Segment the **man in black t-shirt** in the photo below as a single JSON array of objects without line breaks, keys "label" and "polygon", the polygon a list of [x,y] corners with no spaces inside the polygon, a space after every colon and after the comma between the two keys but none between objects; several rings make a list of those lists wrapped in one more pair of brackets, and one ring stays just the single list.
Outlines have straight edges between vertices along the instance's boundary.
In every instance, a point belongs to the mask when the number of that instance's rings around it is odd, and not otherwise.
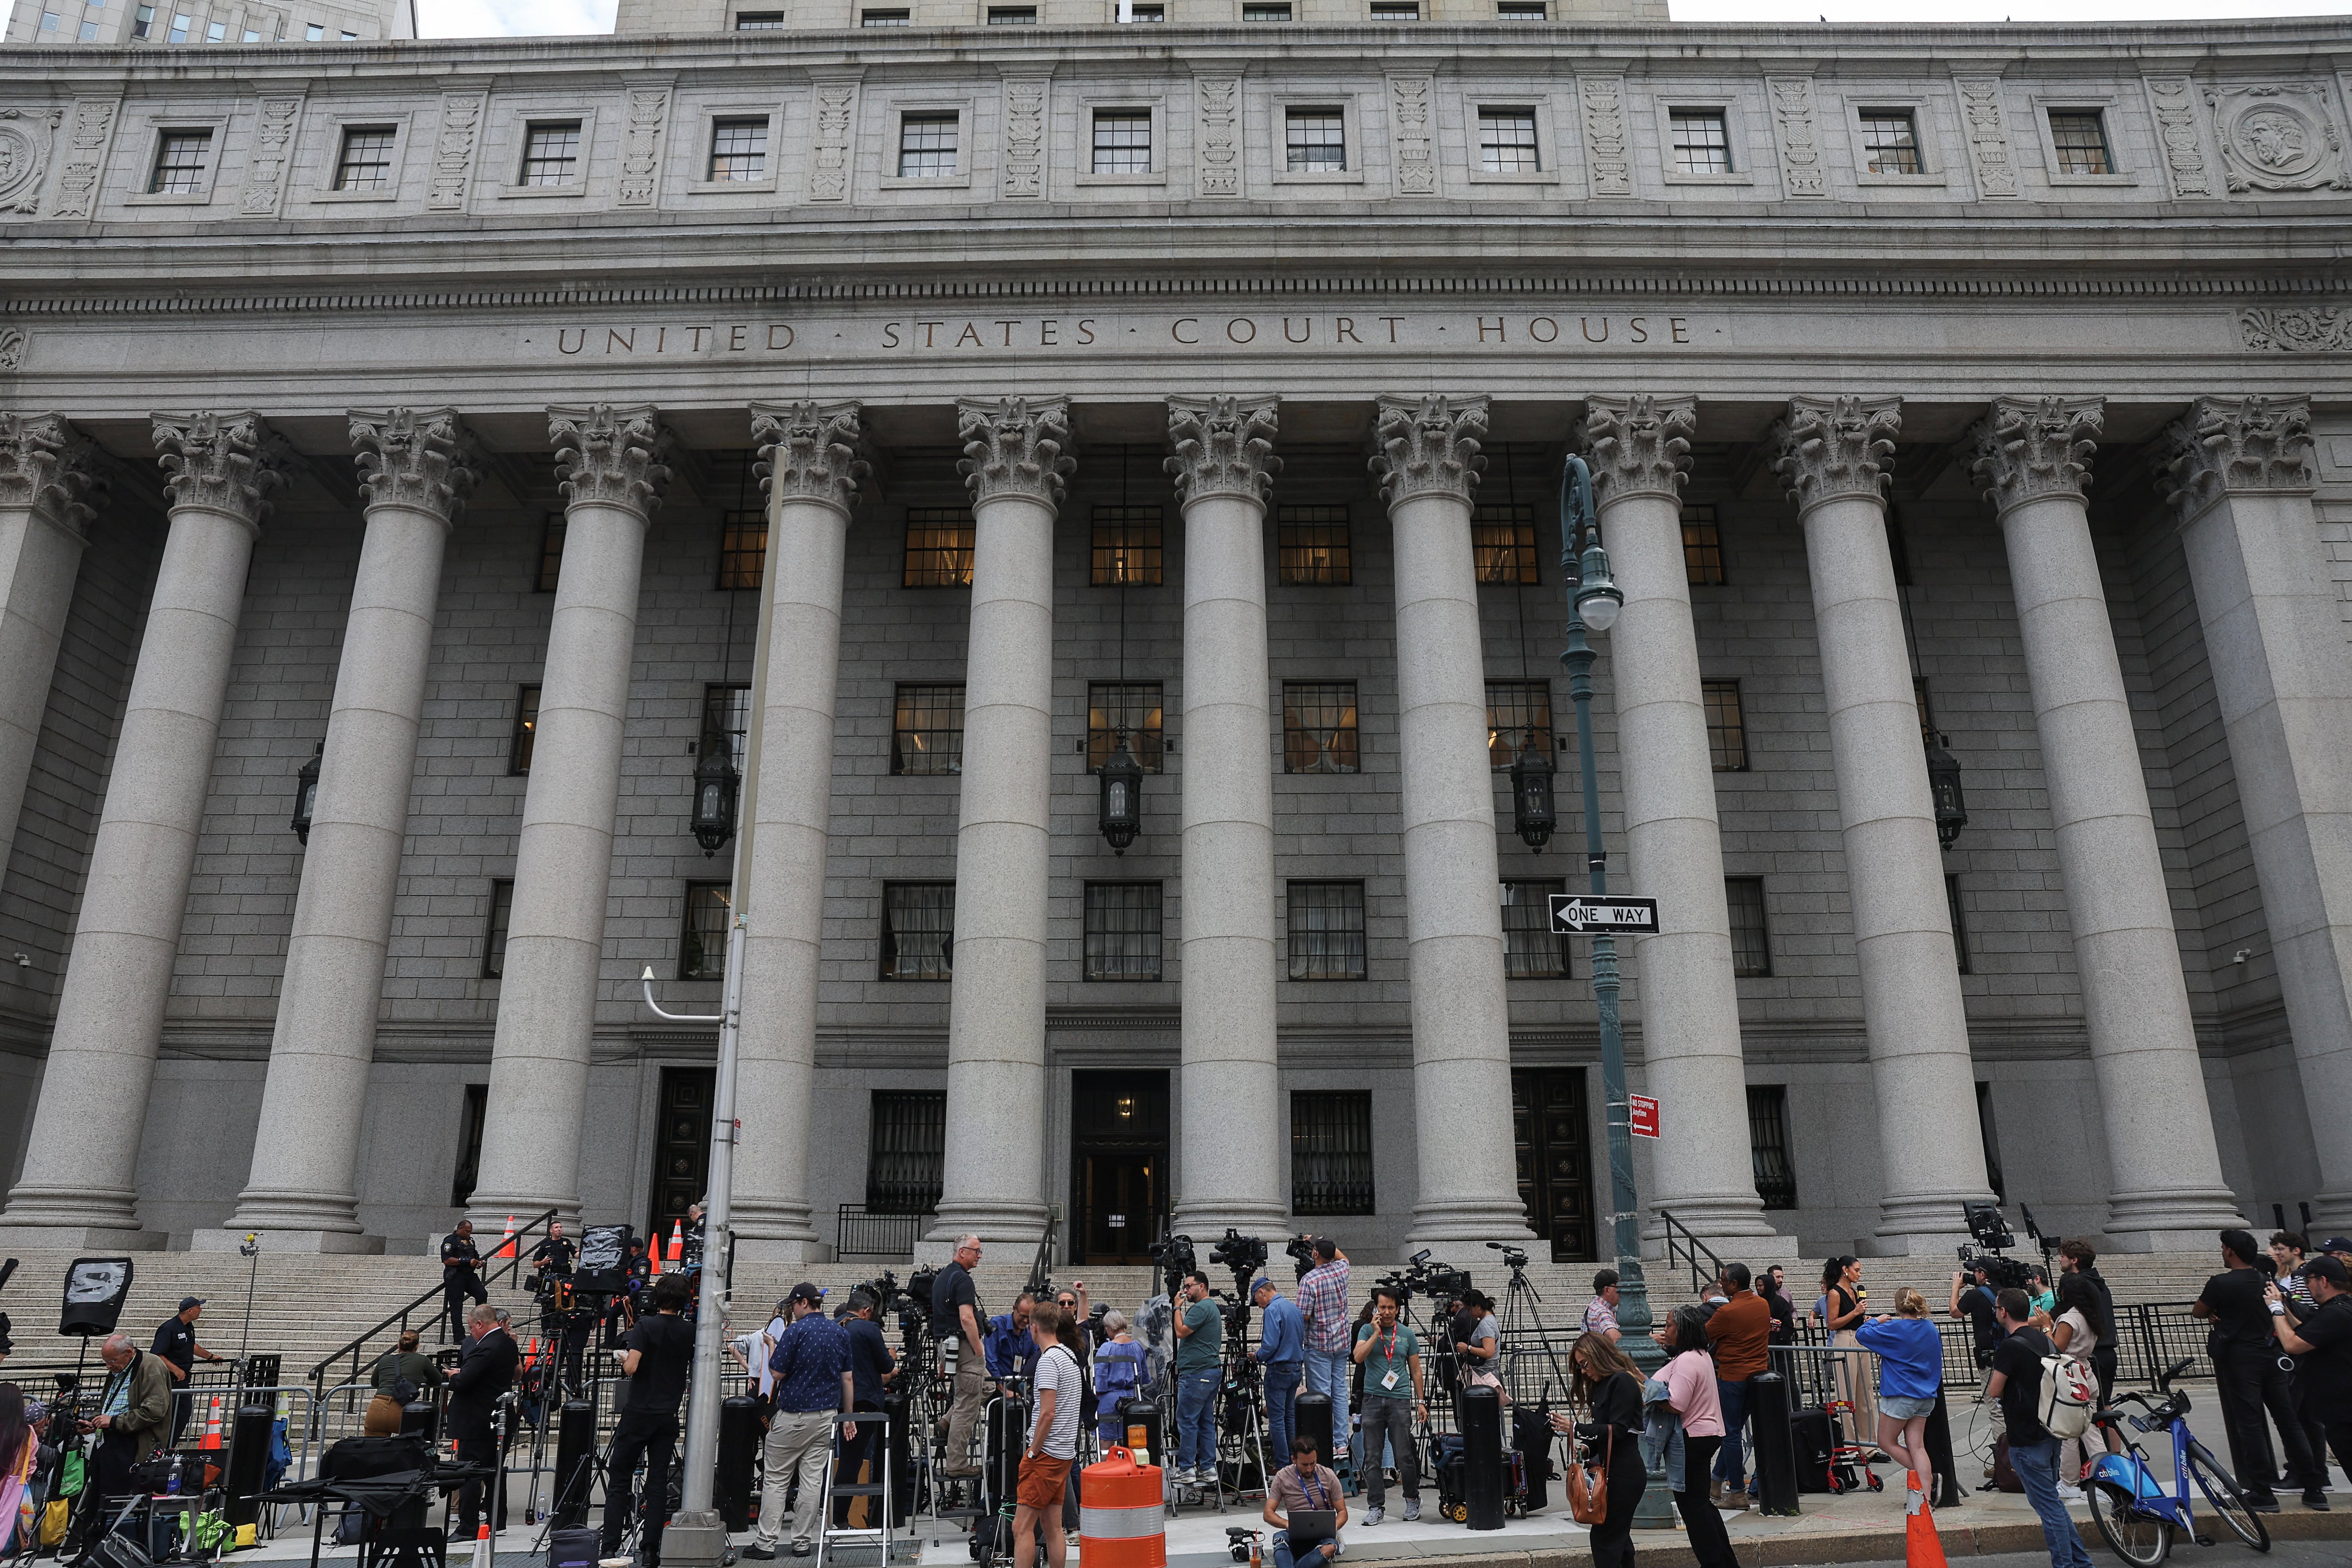
[{"label": "man in black t-shirt", "polygon": [[2050,1338],[2030,1325],[2032,1305],[2023,1291],[2012,1288],[2000,1291],[1993,1301],[1997,1321],[2006,1336],[1993,1349],[1985,1394],[2000,1401],[2010,1460],[2042,1526],[2053,1568],[2092,1568],[2090,1558],[2058,1492],[2058,1439],[2051,1436],[2039,1416],[2044,1358],[2055,1353]]},{"label": "man in black t-shirt", "polygon": [[1979,1368],[1990,1366],[1990,1356],[2003,1335],[1996,1319],[1993,1290],[1986,1268],[1979,1263],[1972,1272],[1955,1271],[1948,1310],[1954,1318],[1964,1318],[1971,1324],[1976,1363]]},{"label": "man in black t-shirt", "polygon": [[2291,1381],[2273,1343],[2265,1278],[2255,1266],[2262,1255],[2252,1234],[2234,1227],[2220,1234],[2224,1268],[2209,1279],[2193,1310],[2195,1317],[2210,1321],[2207,1344],[2215,1367],[2217,1394],[2231,1448],[2232,1471],[2250,1509],[2264,1512],[2277,1511],[2276,1470],[2264,1411],[2276,1423],[2286,1462],[2286,1479],[2302,1490],[2306,1506],[2326,1509],[2325,1473],[2314,1458],[2295,1411]]},{"label": "man in black t-shirt", "polygon": [[[860,1424],[844,1440],[838,1472],[842,1484],[859,1482],[861,1467],[882,1451],[884,1423],[880,1416],[884,1383],[897,1374],[895,1357],[874,1318],[877,1304],[875,1296],[862,1289],[851,1295],[842,1324],[849,1339],[853,1381],[853,1410],[877,1412],[877,1420]],[[846,1527],[850,1499],[843,1498],[835,1503],[835,1527]],[[878,1483],[880,1476],[878,1466],[871,1480]]]},{"label": "man in black t-shirt", "polygon": [[185,1395],[185,1385],[196,1361],[217,1362],[222,1359],[200,1345],[195,1339],[194,1325],[205,1302],[191,1295],[181,1301],[179,1312],[158,1327],[150,1352],[164,1363],[174,1389],[169,1442],[175,1446],[191,1415],[194,1400]]},{"label": "man in black t-shirt", "polygon": [[943,1478],[958,1479],[978,1477],[981,1468],[971,1461],[971,1445],[981,1410],[986,1371],[982,1341],[986,1320],[980,1308],[970,1272],[983,1254],[978,1235],[961,1236],[952,1261],[937,1272],[933,1288],[930,1326],[935,1340],[955,1340],[961,1346],[946,1436],[947,1447],[939,1470]]},{"label": "man in black t-shirt", "polygon": [[2315,1431],[2323,1447],[2314,1456],[2324,1475],[2326,1449],[2332,1449],[2339,1465],[2352,1477],[2352,1272],[2335,1258],[2324,1255],[2305,1261],[2300,1271],[2315,1306],[2300,1316],[2278,1286],[2268,1290],[2268,1309],[2279,1345],[2297,1357],[2295,1379],[2299,1412],[2308,1435]]},{"label": "man in black t-shirt", "polygon": [[[670,1466],[678,1433],[678,1407],[687,1391],[693,1353],[693,1331],[681,1316],[688,1298],[686,1279],[682,1274],[665,1276],[647,1294],[652,1310],[624,1336],[623,1371],[629,1378],[629,1396],[622,1410],[608,1455],[607,1502],[603,1529],[603,1551],[607,1556],[618,1553],[639,1494],[644,1500],[639,1557],[640,1568],[658,1568],[661,1535],[667,1520]],[[640,1457],[646,1458],[646,1473],[642,1495],[632,1485]]]}]

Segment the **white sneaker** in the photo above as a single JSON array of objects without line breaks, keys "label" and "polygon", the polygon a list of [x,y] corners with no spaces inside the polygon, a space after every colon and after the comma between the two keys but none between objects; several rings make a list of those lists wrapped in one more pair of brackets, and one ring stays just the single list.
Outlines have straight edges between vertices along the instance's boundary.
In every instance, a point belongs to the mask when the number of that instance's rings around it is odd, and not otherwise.
[{"label": "white sneaker", "polygon": [[1421,1505],[1418,1500],[1409,1500],[1405,1502],[1402,1517],[1405,1522],[1415,1522],[1421,1520]]},{"label": "white sneaker", "polygon": [[2061,1500],[2069,1503],[2084,1501],[2084,1493],[2081,1488],[2074,1485],[2061,1483],[2055,1489]]},{"label": "white sneaker", "polygon": [[1384,1510],[1381,1506],[1376,1505],[1368,1509],[1362,1521],[1364,1527],[1374,1527],[1383,1523]]}]

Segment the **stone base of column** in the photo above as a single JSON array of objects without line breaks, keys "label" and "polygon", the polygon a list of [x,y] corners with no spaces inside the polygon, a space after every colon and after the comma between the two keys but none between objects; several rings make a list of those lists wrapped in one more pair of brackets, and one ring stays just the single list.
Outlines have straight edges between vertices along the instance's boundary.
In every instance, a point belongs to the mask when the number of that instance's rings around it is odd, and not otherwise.
[{"label": "stone base of column", "polygon": [[2175,1192],[2140,1192],[2110,1195],[2104,1248],[2125,1252],[2210,1252],[2216,1247],[2219,1230],[2248,1226],[2232,1195],[2225,1190],[2185,1190]]},{"label": "stone base of column", "polygon": [[[835,1261],[834,1247],[814,1238],[776,1237],[751,1237],[738,1231],[735,1252],[738,1262],[826,1264]],[[664,1551],[666,1560],[669,1554],[666,1544]]]},{"label": "stone base of column", "polygon": [[0,1224],[0,1248],[46,1248],[68,1250],[79,1254],[161,1251],[167,1247],[167,1233],[133,1226],[129,1228],[69,1226],[54,1226]]},{"label": "stone base of column", "polygon": [[727,1559],[728,1533],[720,1515],[715,1510],[678,1511],[663,1530],[662,1560],[681,1568],[719,1568]]},{"label": "stone base of column", "polygon": [[582,1224],[581,1202],[577,1197],[543,1194],[485,1196],[478,1194],[467,1205],[465,1216],[474,1222],[476,1241],[487,1258],[492,1242],[502,1234],[509,1218],[519,1229],[551,1207],[575,1237]]},{"label": "stone base of column", "polygon": [[191,1237],[191,1251],[202,1253],[234,1253],[241,1247],[247,1234],[258,1236],[264,1255],[383,1255],[386,1249],[386,1237],[352,1230],[254,1226],[236,1226],[233,1222],[230,1227],[197,1229]]},{"label": "stone base of column", "polygon": [[136,1215],[137,1193],[131,1189],[100,1189],[42,1187],[21,1184],[12,1191],[6,1210],[0,1214],[0,1246],[70,1248],[80,1251],[119,1250],[129,1251],[162,1250],[167,1246],[167,1233],[142,1226]]},{"label": "stone base of column", "polygon": [[1489,1240],[1527,1246],[1536,1239],[1526,1219],[1524,1207],[1515,1197],[1507,1203],[1475,1200],[1454,1200],[1417,1205],[1403,1245],[1407,1253],[1423,1248],[1449,1249],[1457,1255],[1443,1259],[1467,1269],[1476,1260],[1472,1254],[1485,1255]]},{"label": "stone base of column", "polygon": [[2319,1241],[2332,1236],[2342,1236],[2352,1232],[2352,1192],[2321,1192],[2311,1200],[2312,1233],[2306,1237],[2315,1249]]},{"label": "stone base of column", "polygon": [[941,1265],[952,1260],[958,1237],[965,1234],[977,1234],[986,1246],[1007,1249],[1023,1249],[1024,1263],[1042,1237],[1050,1215],[1045,1204],[1002,1203],[942,1205],[936,1213],[934,1223],[917,1244],[914,1260],[918,1265]]},{"label": "stone base of column", "polygon": [[1963,1213],[1966,1202],[1993,1202],[1992,1194],[1969,1194],[1956,1192],[1946,1194],[1913,1194],[1882,1199],[1879,1223],[1873,1232],[1875,1256],[1950,1256],[1958,1246],[1972,1241]]},{"label": "stone base of column", "polygon": [[1267,1241],[1272,1256],[1279,1257],[1281,1246],[1291,1233],[1287,1210],[1278,1203],[1248,1203],[1238,1200],[1210,1199],[1178,1205],[1171,1222],[1171,1234],[1191,1234],[1200,1247],[1204,1267],[1208,1246],[1221,1237],[1228,1227]]}]

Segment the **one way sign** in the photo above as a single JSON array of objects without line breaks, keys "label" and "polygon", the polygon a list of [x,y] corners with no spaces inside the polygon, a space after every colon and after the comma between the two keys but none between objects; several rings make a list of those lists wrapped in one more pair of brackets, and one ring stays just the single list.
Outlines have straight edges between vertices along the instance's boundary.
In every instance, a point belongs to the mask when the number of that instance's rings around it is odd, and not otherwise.
[{"label": "one way sign", "polygon": [[1585,895],[1553,894],[1549,899],[1552,931],[1557,934],[1580,934],[1601,931],[1654,934],[1659,931],[1657,900],[1644,898],[1596,898]]}]

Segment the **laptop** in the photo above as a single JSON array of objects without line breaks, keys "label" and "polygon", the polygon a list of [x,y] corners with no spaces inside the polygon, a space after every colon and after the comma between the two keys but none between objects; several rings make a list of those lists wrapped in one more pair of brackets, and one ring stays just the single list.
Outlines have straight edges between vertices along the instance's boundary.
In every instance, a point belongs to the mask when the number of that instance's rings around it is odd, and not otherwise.
[{"label": "laptop", "polygon": [[1332,1540],[1336,1534],[1336,1510],[1291,1510],[1286,1517],[1286,1527],[1291,1553],[1295,1560],[1321,1543]]}]

